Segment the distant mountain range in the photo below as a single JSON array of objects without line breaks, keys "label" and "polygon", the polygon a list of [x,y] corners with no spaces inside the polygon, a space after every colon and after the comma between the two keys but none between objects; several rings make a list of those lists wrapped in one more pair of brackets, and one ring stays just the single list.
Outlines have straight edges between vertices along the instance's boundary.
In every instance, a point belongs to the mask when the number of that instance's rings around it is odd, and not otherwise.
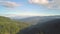
[{"label": "distant mountain range", "polygon": [[13,19],[15,20],[24,22],[35,25],[35,24],[44,22],[54,19],[60,18],[59,14],[58,16],[37,16],[27,17],[23,17],[15,16]]}]

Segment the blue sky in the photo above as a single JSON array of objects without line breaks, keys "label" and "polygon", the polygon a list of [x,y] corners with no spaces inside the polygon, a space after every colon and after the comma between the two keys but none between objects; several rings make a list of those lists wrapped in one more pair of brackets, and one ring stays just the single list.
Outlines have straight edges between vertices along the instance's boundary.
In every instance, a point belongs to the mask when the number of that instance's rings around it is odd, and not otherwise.
[{"label": "blue sky", "polygon": [[28,0],[7,0],[10,1],[12,3],[13,1],[16,5],[19,4],[21,6],[16,7],[13,5],[15,7],[11,8],[10,9],[9,4],[7,8],[6,6],[8,5],[0,5],[0,15],[9,16],[43,16],[56,15],[60,15],[60,10],[58,9],[50,9],[44,6],[36,4],[29,3]]}]

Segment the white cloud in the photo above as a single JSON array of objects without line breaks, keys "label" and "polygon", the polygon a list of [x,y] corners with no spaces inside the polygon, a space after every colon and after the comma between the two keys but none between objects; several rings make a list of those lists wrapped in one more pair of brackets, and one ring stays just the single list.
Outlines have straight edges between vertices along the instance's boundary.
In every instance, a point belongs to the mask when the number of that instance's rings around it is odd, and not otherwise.
[{"label": "white cloud", "polygon": [[54,9],[60,9],[60,0],[29,0],[30,3],[35,4],[42,5],[49,8]]},{"label": "white cloud", "polygon": [[44,5],[48,5],[49,3],[49,1],[45,0],[29,0],[30,3],[40,4]]},{"label": "white cloud", "polygon": [[7,1],[3,0],[0,0],[0,6],[6,7],[9,8],[14,8],[20,6],[22,5],[16,3],[16,2]]}]

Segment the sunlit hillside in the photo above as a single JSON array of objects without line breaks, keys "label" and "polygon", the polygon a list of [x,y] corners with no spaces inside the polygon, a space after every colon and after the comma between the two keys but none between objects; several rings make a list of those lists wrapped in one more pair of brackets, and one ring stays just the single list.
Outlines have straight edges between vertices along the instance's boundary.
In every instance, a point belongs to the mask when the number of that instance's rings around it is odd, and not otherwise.
[{"label": "sunlit hillside", "polygon": [[0,34],[17,34],[15,33],[20,32],[18,31],[28,26],[28,24],[20,22],[15,21],[10,19],[7,17],[0,16]]}]

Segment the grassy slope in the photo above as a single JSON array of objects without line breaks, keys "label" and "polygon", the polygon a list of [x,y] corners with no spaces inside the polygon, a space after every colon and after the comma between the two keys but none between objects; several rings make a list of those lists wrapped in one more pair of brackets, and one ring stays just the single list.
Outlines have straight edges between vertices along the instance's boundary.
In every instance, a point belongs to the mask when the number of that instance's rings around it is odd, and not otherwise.
[{"label": "grassy slope", "polygon": [[23,28],[28,26],[28,24],[15,21],[10,19],[6,17],[0,16],[0,34],[15,34],[20,30]]}]

